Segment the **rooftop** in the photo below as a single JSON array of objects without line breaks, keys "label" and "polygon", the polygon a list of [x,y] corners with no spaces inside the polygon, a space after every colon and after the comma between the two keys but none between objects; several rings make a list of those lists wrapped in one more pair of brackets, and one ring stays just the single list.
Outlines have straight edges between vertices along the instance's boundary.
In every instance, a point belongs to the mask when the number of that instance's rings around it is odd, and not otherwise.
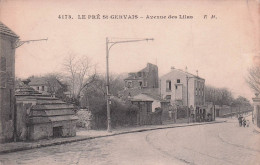
[{"label": "rooftop", "polygon": [[47,85],[47,81],[42,77],[32,77],[34,78],[30,78],[29,86],[30,84],[30,86],[34,86],[37,85],[35,86],[42,85]]},{"label": "rooftop", "polygon": [[165,74],[162,76],[160,77],[164,77],[165,75],[169,75],[168,74],[173,72],[174,71],[178,71],[184,74],[186,74],[191,77],[198,78],[204,80],[205,80],[205,79],[201,77],[188,72],[181,70],[182,69],[171,68],[171,71],[166,74]]},{"label": "rooftop", "polygon": [[17,38],[19,38],[19,36],[17,35],[9,28],[1,22],[0,23],[0,34],[2,34]]},{"label": "rooftop", "polygon": [[129,76],[124,80],[131,80],[135,79],[135,80],[139,79],[143,79],[136,76],[138,75],[134,75],[137,73],[142,72],[148,73],[149,71],[149,67],[154,66],[152,67],[156,67],[158,66],[150,63],[147,63],[147,66],[146,67],[142,69],[137,72],[133,72],[129,73]]}]

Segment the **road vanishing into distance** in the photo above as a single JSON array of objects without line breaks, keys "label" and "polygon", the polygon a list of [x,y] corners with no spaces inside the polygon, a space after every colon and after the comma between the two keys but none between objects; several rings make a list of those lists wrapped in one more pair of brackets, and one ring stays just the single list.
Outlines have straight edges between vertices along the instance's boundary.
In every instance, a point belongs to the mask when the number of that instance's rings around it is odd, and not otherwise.
[{"label": "road vanishing into distance", "polygon": [[50,164],[67,165],[71,165],[75,164],[80,165],[105,165],[109,164],[114,165],[179,165],[187,164],[198,165],[260,165],[260,134],[256,132],[250,127],[243,128],[238,126],[237,119],[230,119],[229,122],[185,127],[164,129],[135,133],[126,134],[89,140],[67,144],[53,146],[5,154],[0,155],[0,165],[27,164],[35,165],[41,164],[45,165]]}]

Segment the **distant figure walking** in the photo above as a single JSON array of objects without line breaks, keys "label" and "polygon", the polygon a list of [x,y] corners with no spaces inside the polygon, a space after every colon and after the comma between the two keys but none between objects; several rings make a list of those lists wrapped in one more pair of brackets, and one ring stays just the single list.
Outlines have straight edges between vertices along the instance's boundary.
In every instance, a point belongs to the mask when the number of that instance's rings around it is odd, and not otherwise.
[{"label": "distant figure walking", "polygon": [[242,124],[242,121],[243,117],[240,115],[238,118],[239,125],[241,128]]},{"label": "distant figure walking", "polygon": [[250,123],[248,119],[246,122],[246,125],[248,128]]},{"label": "distant figure walking", "polygon": [[246,119],[244,117],[242,121],[243,121],[243,127],[246,127]]}]

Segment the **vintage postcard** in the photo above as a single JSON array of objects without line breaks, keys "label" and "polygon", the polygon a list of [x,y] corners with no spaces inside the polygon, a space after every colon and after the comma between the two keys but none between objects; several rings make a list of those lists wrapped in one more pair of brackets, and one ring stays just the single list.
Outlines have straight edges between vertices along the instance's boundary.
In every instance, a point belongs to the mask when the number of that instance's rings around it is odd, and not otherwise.
[{"label": "vintage postcard", "polygon": [[142,0],[99,0],[95,1],[85,0],[42,1],[38,0],[0,0],[0,165],[27,164],[45,164],[136,165],[180,165],[184,164],[205,165],[260,165],[260,0],[255,0]]}]

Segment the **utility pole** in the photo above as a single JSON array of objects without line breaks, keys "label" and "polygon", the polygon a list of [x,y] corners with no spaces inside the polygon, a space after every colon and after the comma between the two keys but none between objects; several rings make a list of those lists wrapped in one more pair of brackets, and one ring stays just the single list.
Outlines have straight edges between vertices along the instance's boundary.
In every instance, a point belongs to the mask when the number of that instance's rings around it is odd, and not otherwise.
[{"label": "utility pole", "polygon": [[188,123],[190,123],[190,119],[189,106],[189,99],[188,86],[188,82],[190,78],[191,78],[193,77],[188,77],[188,75],[186,75],[186,78],[187,82],[186,80],[187,84],[187,113]]},{"label": "utility pole", "polygon": [[215,103],[215,98],[216,100],[215,93],[215,89],[213,89],[214,96],[213,103],[214,109],[213,113],[214,117],[214,122],[216,117]]},{"label": "utility pole", "polygon": [[110,132],[111,132],[111,123],[110,108],[111,98],[110,98],[111,96],[109,86],[110,85],[109,82],[109,52],[112,46],[116,45],[114,44],[125,43],[134,42],[147,41],[154,40],[153,38],[137,39],[131,39],[116,41],[109,41],[108,37],[107,39],[106,37],[106,75],[107,75],[106,79],[107,83],[106,86],[106,90],[107,98],[106,96],[107,102],[107,131]]}]

